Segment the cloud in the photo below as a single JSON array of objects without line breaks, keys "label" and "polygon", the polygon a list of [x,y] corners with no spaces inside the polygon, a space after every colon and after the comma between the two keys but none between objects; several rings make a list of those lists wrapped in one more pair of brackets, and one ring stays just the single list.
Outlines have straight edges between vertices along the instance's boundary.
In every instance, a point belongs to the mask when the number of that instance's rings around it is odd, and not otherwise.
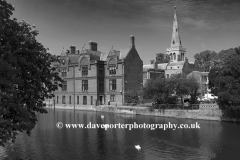
[{"label": "cloud", "polygon": [[195,20],[191,18],[187,17],[189,18],[183,18],[182,22],[188,25],[191,25],[195,27],[195,28],[202,29],[210,29],[211,27],[203,20]]}]

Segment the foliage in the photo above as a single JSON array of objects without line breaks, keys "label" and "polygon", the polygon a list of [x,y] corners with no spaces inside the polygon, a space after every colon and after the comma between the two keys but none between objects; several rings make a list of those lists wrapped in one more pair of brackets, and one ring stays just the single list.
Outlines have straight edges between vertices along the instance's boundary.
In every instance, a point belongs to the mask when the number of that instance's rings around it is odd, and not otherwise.
[{"label": "foliage", "polygon": [[168,63],[170,61],[170,57],[166,54],[162,53],[157,53],[156,56],[156,60],[157,64],[164,63]]},{"label": "foliage", "polygon": [[47,112],[44,108],[44,100],[47,98],[51,98],[54,96],[52,92],[57,89],[58,82],[61,80],[55,70],[51,65],[52,61],[56,61],[56,57],[52,56],[41,43],[37,42],[36,37],[39,31],[35,30],[35,26],[31,26],[27,23],[23,21],[18,23],[16,18],[10,19],[10,17],[14,9],[12,5],[3,0],[0,0],[0,78],[0,121],[0,145],[4,146],[5,143],[9,140],[15,141],[17,133],[25,131],[30,136],[30,132],[34,127],[37,121],[36,112],[47,113]]},{"label": "foliage", "polygon": [[210,71],[211,66],[211,62],[217,59],[217,53],[214,51],[208,50],[206,50],[199,53],[196,53],[194,56],[194,57],[198,64],[200,68],[200,71],[206,72]]},{"label": "foliage", "polygon": [[197,97],[197,93],[199,86],[199,84],[195,78],[191,77],[187,78],[182,74],[177,74],[172,76],[168,79],[165,78],[161,78],[161,77],[155,80],[149,80],[146,85],[144,92],[145,97],[150,98],[157,101],[162,104],[176,104],[177,102],[177,98],[180,97],[181,99],[182,105],[183,103],[184,97],[191,95],[191,102],[193,105],[196,101]]},{"label": "foliage", "polygon": [[221,65],[215,65],[211,70],[209,74],[209,86],[213,93],[218,96],[218,102],[223,106],[227,106],[229,107],[233,105],[234,106],[239,106],[240,104],[240,62],[240,49],[239,47],[237,48],[231,48],[227,50],[223,50],[219,52],[219,58],[221,62]]},{"label": "foliage", "polygon": [[175,104],[176,102],[177,101],[173,101],[173,89],[172,81],[170,79],[166,79],[162,77],[159,77],[159,78],[155,80],[151,80],[147,81],[146,86],[144,90],[144,93],[145,97],[160,101],[158,102],[164,104],[168,103],[171,104]]},{"label": "foliage", "polygon": [[139,96],[137,92],[135,91],[131,92],[133,93],[129,93],[125,94],[125,102],[129,104],[135,105],[139,103]]}]

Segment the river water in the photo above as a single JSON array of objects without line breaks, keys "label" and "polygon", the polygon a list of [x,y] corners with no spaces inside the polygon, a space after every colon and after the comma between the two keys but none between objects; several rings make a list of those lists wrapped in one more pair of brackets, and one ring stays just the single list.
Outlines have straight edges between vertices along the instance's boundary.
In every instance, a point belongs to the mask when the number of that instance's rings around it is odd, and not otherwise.
[{"label": "river water", "polygon": [[[240,159],[240,124],[214,121],[183,119],[134,115],[129,115],[109,113],[84,111],[60,110],[53,110],[48,110],[49,114],[38,114],[39,121],[32,132],[30,138],[24,133],[20,133],[15,143],[6,145],[4,148],[0,147],[0,159],[46,159],[53,160],[57,159],[62,160],[87,159],[85,160],[98,159],[148,159],[171,160],[186,160],[190,159],[199,160],[206,160],[210,159],[223,160],[230,159],[228,160]],[[134,122],[138,124],[168,124],[169,122],[173,124],[192,124],[198,122],[200,129],[165,129],[167,130],[159,129],[152,130],[148,129],[131,129],[133,130],[119,128],[115,129],[106,129],[102,128],[94,129],[68,129],[64,126],[61,130],[56,127],[56,122],[69,123],[76,123],[88,125],[90,121],[93,124],[133,124]],[[141,145],[141,150],[134,149],[137,144]],[[100,117],[104,114],[104,118]]]}]

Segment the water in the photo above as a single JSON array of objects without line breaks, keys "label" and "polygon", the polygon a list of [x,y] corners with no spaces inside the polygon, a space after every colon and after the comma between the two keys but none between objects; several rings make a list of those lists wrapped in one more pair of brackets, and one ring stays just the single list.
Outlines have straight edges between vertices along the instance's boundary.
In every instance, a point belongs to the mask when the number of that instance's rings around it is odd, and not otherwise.
[{"label": "water", "polygon": [[[30,138],[24,133],[19,134],[15,144],[9,144],[4,148],[0,147],[0,159],[54,159],[64,160],[83,159],[134,159],[154,159],[171,160],[175,159],[180,160],[185,160],[189,159],[202,160],[215,159],[219,160],[232,159],[230,160],[239,159],[240,154],[239,150],[240,146],[240,124],[212,121],[207,121],[184,119],[129,115],[125,115],[109,113],[82,111],[62,110],[49,110],[49,114],[38,114],[39,121],[32,133]],[[199,122],[201,129],[186,129],[166,130],[158,129],[154,130],[146,129],[133,129],[130,131],[127,129],[68,129],[64,128],[60,129],[56,128],[56,122],[71,123],[82,123],[86,124],[90,122],[99,124],[104,123],[127,123],[131,124],[135,123],[162,124],[170,122],[180,124],[189,124]],[[138,144],[143,148],[137,151],[134,146]],[[104,120],[100,117],[104,114]]]}]

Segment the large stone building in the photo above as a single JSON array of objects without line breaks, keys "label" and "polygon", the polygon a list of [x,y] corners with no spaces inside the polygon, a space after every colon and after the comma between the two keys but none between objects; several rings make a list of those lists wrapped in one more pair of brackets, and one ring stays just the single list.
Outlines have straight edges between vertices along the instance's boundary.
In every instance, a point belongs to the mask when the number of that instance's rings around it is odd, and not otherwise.
[{"label": "large stone building", "polygon": [[169,63],[166,63],[156,64],[157,62],[157,58],[156,56],[156,61],[150,64],[147,64],[143,66],[144,70],[143,71],[144,77],[144,81],[145,83],[147,79],[153,79],[149,76],[145,76],[150,74],[156,72],[161,73],[159,72],[164,72],[165,77],[168,78],[175,74],[182,73],[186,75],[192,72],[193,71],[198,71],[199,69],[198,65],[195,61],[194,63],[188,61],[187,57],[186,56],[186,48],[183,48],[182,43],[180,36],[178,23],[176,11],[176,6],[175,9],[173,24],[173,28],[171,42],[170,48],[167,48],[166,53],[170,58],[170,59]]},{"label": "large stone building", "polygon": [[76,107],[84,105],[107,104],[108,101],[111,101],[111,104],[120,104],[124,103],[124,94],[134,91],[140,92],[142,88],[143,78],[142,72],[143,68],[143,63],[135,47],[135,42],[134,36],[130,36],[131,43],[130,48],[127,52],[123,53],[112,48],[109,53],[105,53],[98,51],[96,42],[89,42],[89,49],[84,48],[80,51],[73,46],[70,47],[70,51],[66,52],[67,53],[63,52],[59,59],[60,63],[57,64],[57,70],[60,74],[60,75],[64,80],[63,87],[54,92],[55,96],[55,105],[66,105],[69,107]]}]

